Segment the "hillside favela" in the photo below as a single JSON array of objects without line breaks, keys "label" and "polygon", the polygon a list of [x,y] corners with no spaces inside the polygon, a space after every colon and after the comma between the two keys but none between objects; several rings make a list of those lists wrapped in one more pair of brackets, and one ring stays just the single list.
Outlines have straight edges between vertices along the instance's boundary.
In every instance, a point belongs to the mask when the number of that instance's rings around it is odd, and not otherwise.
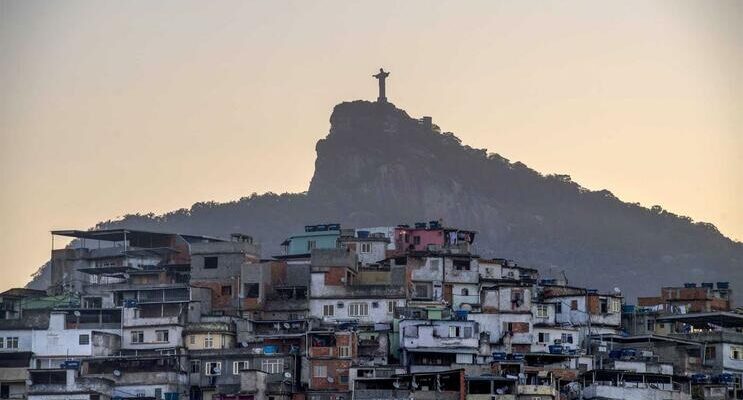
[{"label": "hillside favela", "polygon": [[[590,245],[590,229],[574,237],[535,234],[529,253],[517,248],[531,239],[522,232],[504,230],[504,212],[484,221],[472,216],[487,215],[454,191],[425,192],[419,203],[405,203],[405,191],[415,192],[416,178],[398,183],[399,192],[375,191],[368,182],[414,176],[390,170],[366,180],[343,179],[344,169],[364,177],[371,164],[347,149],[367,140],[369,154],[389,143],[422,143],[420,158],[467,157],[475,161],[446,162],[446,168],[465,167],[464,174],[479,174],[466,163],[493,164],[586,201],[604,202],[617,210],[615,221],[626,220],[627,232],[635,232],[633,219],[674,224],[706,241],[718,243],[719,267],[740,265],[740,248],[705,225],[695,225],[663,211],[623,204],[609,193],[585,191],[567,178],[543,177],[525,167],[465,146],[450,132],[442,133],[431,117],[413,118],[387,101],[386,84],[390,72],[381,69],[373,75],[379,88],[376,101],[356,101],[335,106],[329,136],[318,144],[317,172],[308,194],[273,199],[276,215],[264,210],[253,219],[225,218],[215,205],[211,218],[196,211],[161,217],[139,215],[102,223],[93,229],[78,227],[52,231],[50,260],[27,286],[0,292],[0,399],[65,400],[157,399],[174,400],[532,400],[582,399],[713,400],[743,399],[743,310],[735,306],[735,267],[729,280],[720,271],[712,278],[679,283],[664,263],[637,269],[615,267],[600,278],[593,271],[626,262],[597,247],[604,257],[574,258],[581,268],[547,268],[530,262],[560,258],[563,265],[583,243]],[[678,268],[688,268],[706,257],[690,245]],[[267,233],[272,218],[293,229],[276,241]],[[197,231],[199,224],[233,227],[232,232]],[[626,239],[662,243],[663,232],[651,238]],[[245,207],[259,208],[260,198],[246,199]],[[285,220],[301,207],[304,219]],[[365,202],[344,185],[361,188]],[[343,221],[333,219],[334,208],[344,210]],[[391,220],[398,215],[409,215],[408,219]],[[374,212],[361,206],[374,203]]]}]

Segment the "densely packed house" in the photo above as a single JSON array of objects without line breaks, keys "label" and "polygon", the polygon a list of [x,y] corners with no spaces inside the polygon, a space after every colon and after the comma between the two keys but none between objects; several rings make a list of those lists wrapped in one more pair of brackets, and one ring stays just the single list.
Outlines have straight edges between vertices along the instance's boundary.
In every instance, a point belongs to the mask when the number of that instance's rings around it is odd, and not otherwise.
[{"label": "densely packed house", "polygon": [[476,232],[433,222],[347,230],[336,224],[312,225],[285,240],[282,254],[262,259],[260,246],[248,235],[236,234],[226,238],[130,230],[54,231],[52,236],[73,238],[71,245],[52,250],[50,284],[47,290],[12,289],[0,294],[0,399],[78,399],[307,400],[448,399],[452,400],[641,399],[743,399],[743,314],[733,311],[727,282],[705,283],[662,288],[659,297],[640,297],[636,305],[627,305],[619,289],[606,293],[570,285],[566,277],[544,278],[537,271],[506,259],[485,259],[473,251]]}]

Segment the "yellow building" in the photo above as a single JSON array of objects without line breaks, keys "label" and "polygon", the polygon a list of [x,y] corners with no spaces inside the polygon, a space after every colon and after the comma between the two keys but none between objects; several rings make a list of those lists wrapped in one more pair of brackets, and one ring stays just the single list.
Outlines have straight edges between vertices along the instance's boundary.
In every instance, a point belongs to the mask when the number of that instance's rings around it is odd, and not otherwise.
[{"label": "yellow building", "polygon": [[201,322],[189,324],[184,331],[184,341],[185,345],[188,350],[200,350],[217,349],[234,348],[236,344],[235,324],[227,322]]}]

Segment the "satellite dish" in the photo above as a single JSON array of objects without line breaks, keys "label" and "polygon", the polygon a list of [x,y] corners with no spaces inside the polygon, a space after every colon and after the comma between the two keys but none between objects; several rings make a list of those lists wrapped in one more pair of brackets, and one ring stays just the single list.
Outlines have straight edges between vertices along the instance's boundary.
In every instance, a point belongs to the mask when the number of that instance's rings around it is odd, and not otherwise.
[{"label": "satellite dish", "polygon": [[616,287],[612,290],[614,290],[615,294],[621,294],[621,292],[620,288]]},{"label": "satellite dish", "polygon": [[117,377],[120,377],[122,374],[120,370],[116,369],[114,370],[113,371],[113,375]]},{"label": "satellite dish", "polygon": [[393,382],[393,387],[397,389],[399,389],[401,385],[400,386],[400,382],[396,380],[396,381]]},{"label": "satellite dish", "polygon": [[240,343],[242,344],[241,345],[243,348],[247,348],[248,347],[248,343],[244,341]]},{"label": "satellite dish", "polygon": [[291,325],[290,327],[290,324],[285,322],[283,325],[285,329],[290,329]]},{"label": "satellite dish", "polygon": [[213,370],[214,374],[218,375],[221,374],[221,368],[217,367],[216,366]]},{"label": "satellite dish", "polygon": [[334,378],[329,376],[327,378],[327,382],[332,383],[334,383]]},{"label": "satellite dish", "polygon": [[81,314],[79,310],[76,310],[73,312],[74,316],[79,317],[81,316]]},{"label": "satellite dish", "polygon": [[34,382],[30,379],[26,379],[25,383],[26,383],[27,386],[31,386],[33,383]]},{"label": "satellite dish", "polygon": [[292,374],[289,372],[284,372],[284,378],[286,379],[290,379],[292,378]]}]

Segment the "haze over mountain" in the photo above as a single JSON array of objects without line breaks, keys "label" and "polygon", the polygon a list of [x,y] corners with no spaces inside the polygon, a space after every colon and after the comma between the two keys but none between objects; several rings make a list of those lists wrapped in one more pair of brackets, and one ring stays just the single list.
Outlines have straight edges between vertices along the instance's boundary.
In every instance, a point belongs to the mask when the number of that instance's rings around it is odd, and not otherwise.
[{"label": "haze over mountain", "polygon": [[[607,190],[593,191],[585,189],[565,175],[543,175],[519,162],[512,162],[497,154],[463,145],[455,135],[424,123],[389,103],[355,101],[338,104],[333,111],[329,135],[318,142],[315,172],[307,193],[254,195],[229,203],[206,202],[162,215],[128,215],[121,219],[102,222],[97,228],[119,227],[223,236],[236,231],[251,234],[262,244],[264,258],[278,253],[280,243],[290,234],[301,230],[305,224],[338,222],[347,227],[379,226],[442,219],[448,225],[474,229],[479,232],[475,242],[477,251],[483,256],[514,259],[520,264],[539,268],[544,276],[558,276],[564,271],[571,283],[606,290],[619,287],[633,304],[637,295],[657,294],[660,287],[690,282],[731,281],[738,305],[743,297],[743,244],[726,238],[714,226],[670,213],[657,206],[650,209],[621,201]],[[291,156],[277,151],[277,163]]]}]

